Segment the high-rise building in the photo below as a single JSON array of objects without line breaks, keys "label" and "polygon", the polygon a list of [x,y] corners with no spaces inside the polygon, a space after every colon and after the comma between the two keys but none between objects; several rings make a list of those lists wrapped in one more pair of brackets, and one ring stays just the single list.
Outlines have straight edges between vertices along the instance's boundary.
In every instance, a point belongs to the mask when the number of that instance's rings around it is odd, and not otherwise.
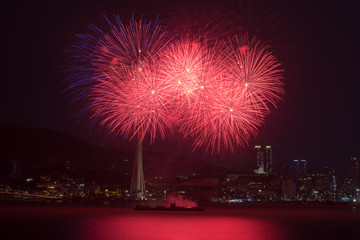
[{"label": "high-rise building", "polygon": [[265,146],[264,153],[265,168],[265,172],[270,173],[272,173],[273,169],[273,164],[272,147],[270,146]]},{"label": "high-rise building", "polygon": [[265,146],[258,145],[254,146],[254,158],[253,165],[254,173],[261,174],[265,174],[272,173],[273,158],[272,151],[272,147],[268,145],[269,146]]},{"label": "high-rise building", "polygon": [[293,160],[291,167],[291,169],[294,175],[297,175],[299,171],[299,160]]},{"label": "high-rise building", "polygon": [[354,186],[359,187],[360,175],[359,165],[359,161],[358,161],[357,157],[352,157],[350,158],[349,167],[349,172],[350,178],[351,178],[354,185]]},{"label": "high-rise building", "polygon": [[299,165],[299,174],[302,175],[306,175],[307,171],[306,168],[307,164],[306,160],[300,160]]},{"label": "high-rise building", "polygon": [[305,160],[293,160],[292,165],[292,171],[293,175],[298,176],[302,176],[306,175],[307,171],[306,170],[307,161]]},{"label": "high-rise building", "polygon": [[11,161],[10,164],[10,177],[11,179],[15,179],[16,177],[16,172],[17,174],[16,167],[16,163],[15,161]]},{"label": "high-rise building", "polygon": [[253,165],[254,173],[261,174],[265,174],[264,168],[265,170],[264,161],[264,154],[260,145],[256,145],[255,147],[254,145],[254,158]]}]

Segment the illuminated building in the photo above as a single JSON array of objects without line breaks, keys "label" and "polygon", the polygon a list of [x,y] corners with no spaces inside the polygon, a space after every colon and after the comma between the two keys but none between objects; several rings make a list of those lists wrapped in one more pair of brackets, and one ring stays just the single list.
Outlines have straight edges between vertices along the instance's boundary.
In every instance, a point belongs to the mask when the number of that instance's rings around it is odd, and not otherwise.
[{"label": "illuminated building", "polygon": [[295,176],[302,176],[306,175],[307,171],[306,170],[307,163],[306,160],[293,160],[292,165],[292,172],[293,172]]},{"label": "illuminated building", "polygon": [[292,171],[293,171],[296,176],[299,171],[299,160],[293,160],[292,167]]},{"label": "illuminated building", "polygon": [[265,146],[264,153],[265,167],[265,171],[268,173],[272,173],[273,158],[272,153],[272,147],[270,146]]},{"label": "illuminated building", "polygon": [[302,175],[306,175],[307,171],[306,173],[306,167],[307,163],[306,160],[300,160],[299,165],[299,174]]},{"label": "illuminated building", "polygon": [[260,145],[256,145],[255,147],[254,145],[254,151],[255,155],[254,160],[254,172],[259,174],[263,174],[265,173],[264,170],[265,169],[264,162],[264,154]]},{"label": "illuminated building", "polygon": [[357,158],[356,157],[352,157],[350,158],[349,167],[349,171],[350,177],[352,180],[353,184],[355,187],[359,187],[360,173],[359,166],[359,162]]},{"label": "illuminated building", "polygon": [[267,174],[272,173],[273,158],[272,153],[272,147],[270,146],[263,146],[257,145],[255,146],[254,147],[254,163],[253,165],[254,173],[259,174]]}]

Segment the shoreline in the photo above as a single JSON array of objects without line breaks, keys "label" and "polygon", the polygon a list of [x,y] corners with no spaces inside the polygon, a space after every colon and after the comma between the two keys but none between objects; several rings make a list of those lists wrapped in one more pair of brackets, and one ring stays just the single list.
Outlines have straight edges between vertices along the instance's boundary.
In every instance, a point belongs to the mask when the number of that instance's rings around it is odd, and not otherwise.
[{"label": "shoreline", "polygon": [[[282,202],[262,202],[240,203],[224,203],[202,202],[198,202],[198,207],[211,208],[225,208],[223,209],[230,208],[228,209],[235,208],[339,208],[353,208],[360,209],[360,204],[354,203],[323,202],[310,202],[288,201]],[[0,207],[13,206],[42,206],[46,207],[53,206],[62,206],[95,207],[105,207],[128,208],[135,208],[137,201],[105,201],[101,200],[85,201],[72,201],[50,200],[37,200],[39,201],[30,200],[26,201],[22,200],[0,200]]]}]

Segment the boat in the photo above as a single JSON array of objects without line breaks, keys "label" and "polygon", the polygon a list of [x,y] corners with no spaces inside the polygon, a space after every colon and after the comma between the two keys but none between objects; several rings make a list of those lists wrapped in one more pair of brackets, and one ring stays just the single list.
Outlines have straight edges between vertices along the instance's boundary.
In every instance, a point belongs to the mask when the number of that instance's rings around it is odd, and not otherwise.
[{"label": "boat", "polygon": [[176,206],[175,204],[171,204],[170,207],[162,206],[153,206],[155,207],[149,206],[138,204],[137,203],[134,209],[137,210],[163,211],[203,211],[206,209],[198,206],[190,207],[184,207]]}]

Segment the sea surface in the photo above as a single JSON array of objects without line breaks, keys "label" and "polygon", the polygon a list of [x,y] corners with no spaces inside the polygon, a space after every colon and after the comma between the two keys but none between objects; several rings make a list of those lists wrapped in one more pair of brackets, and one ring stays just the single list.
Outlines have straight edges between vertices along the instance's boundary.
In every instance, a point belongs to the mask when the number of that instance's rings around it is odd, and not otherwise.
[{"label": "sea surface", "polygon": [[350,207],[343,208],[331,207],[263,207],[231,208],[209,208],[202,212],[136,211],[130,208],[94,206],[0,206],[0,239],[20,239],[55,240],[60,239],[73,240],[78,239],[85,240],[111,240],[115,239],[126,240],[159,240],[163,239],[180,240],[194,239],[199,240],[244,239],[248,240],[287,239],[360,239],[360,207]]}]

